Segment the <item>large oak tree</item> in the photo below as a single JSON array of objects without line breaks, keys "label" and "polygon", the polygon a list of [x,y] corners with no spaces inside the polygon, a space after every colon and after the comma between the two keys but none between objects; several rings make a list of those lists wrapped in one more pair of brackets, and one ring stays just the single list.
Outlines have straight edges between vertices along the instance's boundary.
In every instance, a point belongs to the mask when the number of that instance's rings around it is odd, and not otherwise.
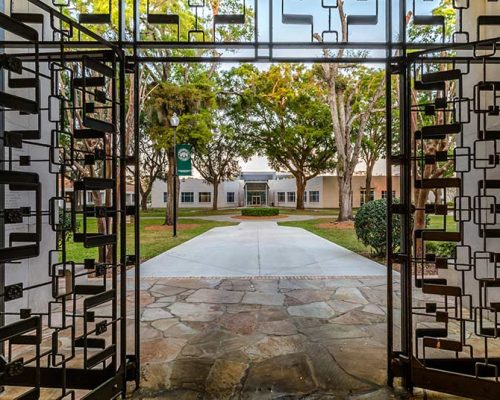
[{"label": "large oak tree", "polygon": [[279,64],[271,66],[267,71],[261,71],[249,66],[240,67],[239,72],[243,79],[243,89],[240,104],[242,118],[241,122],[247,131],[248,137],[259,154],[267,157],[270,165],[277,171],[288,171],[296,178],[296,209],[304,209],[304,192],[307,182],[322,173],[330,171],[334,168],[334,142],[331,134],[332,124],[328,107],[322,99],[319,84],[313,72],[302,65]]}]

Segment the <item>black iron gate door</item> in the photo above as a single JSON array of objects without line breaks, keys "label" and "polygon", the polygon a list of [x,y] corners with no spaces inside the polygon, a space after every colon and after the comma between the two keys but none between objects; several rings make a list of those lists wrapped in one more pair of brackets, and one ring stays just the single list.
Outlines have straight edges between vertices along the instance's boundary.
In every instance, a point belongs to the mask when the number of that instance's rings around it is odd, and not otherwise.
[{"label": "black iron gate door", "polygon": [[[0,187],[2,200],[1,219],[5,245],[0,248],[2,317],[0,336],[3,351],[0,356],[0,397],[23,399],[110,399],[126,394],[126,380],[138,380],[136,358],[138,343],[133,344],[134,329],[127,329],[128,319],[138,321],[133,297],[127,306],[126,296],[133,283],[127,281],[126,270],[138,263],[138,239],[127,244],[128,219],[138,214],[134,196],[127,196],[126,188],[137,184],[135,162],[137,158],[136,139],[125,128],[126,58],[122,49],[68,17],[68,1],[7,1],[0,13],[0,28],[3,51],[0,55],[1,84],[0,107],[2,118]],[[112,10],[107,13],[82,15],[79,22],[98,22],[109,17]],[[83,43],[78,50],[69,51],[69,44],[79,41]]]},{"label": "black iron gate door", "polygon": [[[393,275],[389,273],[389,299],[391,303],[389,363],[390,377],[401,376],[407,389],[418,387],[478,399],[500,399],[499,369],[500,365],[500,196],[500,122],[499,93],[500,87],[497,45],[500,34],[500,10],[498,2],[468,1],[453,1],[448,4],[456,21],[450,25],[444,14],[418,15],[415,10],[403,10],[402,16],[412,12],[414,21],[420,20],[423,25],[436,26],[438,30],[428,33],[442,38],[442,44],[411,51],[409,46],[415,26],[402,25],[404,41],[400,60],[393,63],[393,72],[397,75],[400,92],[399,137],[391,144],[394,137],[388,134],[390,161],[401,172],[401,202],[390,206],[391,220],[401,216],[401,250],[390,255],[391,263],[400,267],[401,274],[392,287]],[[401,307],[392,302],[392,289],[401,292]],[[401,339],[392,341],[392,335]]]}]

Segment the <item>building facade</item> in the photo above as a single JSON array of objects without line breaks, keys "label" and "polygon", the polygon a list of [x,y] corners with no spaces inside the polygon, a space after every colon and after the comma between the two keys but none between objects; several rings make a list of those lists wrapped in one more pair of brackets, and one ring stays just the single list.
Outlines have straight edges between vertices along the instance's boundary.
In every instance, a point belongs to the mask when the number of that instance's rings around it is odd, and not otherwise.
[{"label": "building facade", "polygon": [[[223,208],[271,206],[288,207],[292,208],[296,206],[297,196],[295,178],[288,174],[282,174],[271,172],[242,173],[238,180],[222,182],[218,191],[218,207]],[[331,175],[322,175],[312,179],[307,183],[304,195],[305,208],[339,208],[339,189],[337,176]],[[212,208],[213,194],[213,186],[202,179],[194,178],[181,179],[179,194],[179,204],[181,208]],[[353,207],[359,207],[367,201],[386,198],[386,176],[373,176],[370,190],[366,191],[366,177],[362,174],[353,176]],[[158,179],[153,185],[150,204],[150,208],[164,208],[167,203],[167,183]],[[399,197],[399,177],[393,176],[393,191],[395,196]]]}]

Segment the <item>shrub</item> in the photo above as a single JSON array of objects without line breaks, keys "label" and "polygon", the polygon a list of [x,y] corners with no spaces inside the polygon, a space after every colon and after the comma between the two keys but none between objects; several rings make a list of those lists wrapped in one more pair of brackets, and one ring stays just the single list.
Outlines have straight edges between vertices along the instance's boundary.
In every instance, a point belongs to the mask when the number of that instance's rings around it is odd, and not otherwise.
[{"label": "shrub", "polygon": [[241,215],[244,216],[275,216],[279,215],[279,209],[277,208],[245,208],[241,210]]},{"label": "shrub", "polygon": [[[358,239],[366,246],[371,248],[374,255],[379,256],[385,255],[387,241],[386,237],[387,219],[387,203],[385,199],[369,201],[361,207],[356,214],[355,221],[355,231]],[[396,251],[400,244],[400,235],[401,231],[400,220],[400,216],[396,214],[393,217],[393,232],[392,232],[394,248],[393,250]]]},{"label": "shrub", "polygon": [[57,233],[57,237],[59,245],[59,249],[62,245],[62,241],[66,241],[66,242],[72,238],[73,228],[77,231],[80,225],[79,221],[76,221],[76,225],[74,228],[72,224],[72,218],[71,213],[68,209],[66,211],[61,208],[59,211],[59,229]]},{"label": "shrub", "polygon": [[445,257],[449,258],[453,257],[453,256],[457,243],[451,242],[426,242],[426,253],[430,253],[435,254],[439,257]]}]

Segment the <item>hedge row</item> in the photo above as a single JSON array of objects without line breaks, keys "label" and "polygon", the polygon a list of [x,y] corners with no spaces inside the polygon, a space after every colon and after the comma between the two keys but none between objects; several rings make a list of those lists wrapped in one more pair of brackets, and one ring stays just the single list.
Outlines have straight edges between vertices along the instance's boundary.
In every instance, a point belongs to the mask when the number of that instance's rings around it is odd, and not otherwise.
[{"label": "hedge row", "polygon": [[241,210],[241,215],[244,216],[275,216],[279,215],[279,209],[277,208],[245,208]]}]

